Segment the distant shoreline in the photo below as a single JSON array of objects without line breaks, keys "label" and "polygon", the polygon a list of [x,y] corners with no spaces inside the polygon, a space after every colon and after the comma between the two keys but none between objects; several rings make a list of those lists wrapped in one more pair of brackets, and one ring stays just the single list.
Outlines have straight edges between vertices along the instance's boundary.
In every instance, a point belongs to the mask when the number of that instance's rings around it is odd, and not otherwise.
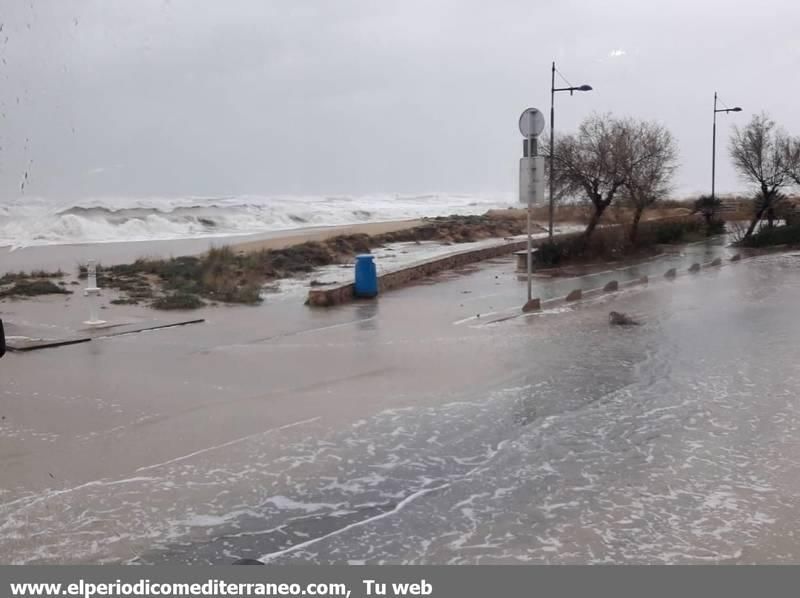
[{"label": "distant shoreline", "polygon": [[13,271],[39,269],[54,270],[60,268],[66,271],[76,270],[79,263],[85,263],[89,259],[96,259],[100,264],[109,265],[129,263],[141,257],[164,258],[173,256],[201,254],[213,247],[228,245],[239,251],[254,251],[279,248],[308,241],[321,241],[338,235],[355,234],[379,234],[411,228],[420,224],[422,220],[415,219],[340,225],[336,225],[272,231],[243,235],[181,239],[109,242],[76,244],[30,246],[13,250],[9,247],[0,247],[0,274]]},{"label": "distant shoreline", "polygon": [[409,229],[422,224],[422,219],[364,223],[348,225],[338,225],[286,231],[288,234],[263,239],[229,243],[232,248],[237,251],[252,252],[267,249],[278,249],[310,241],[323,241],[333,237],[343,235],[362,234],[375,235]]}]

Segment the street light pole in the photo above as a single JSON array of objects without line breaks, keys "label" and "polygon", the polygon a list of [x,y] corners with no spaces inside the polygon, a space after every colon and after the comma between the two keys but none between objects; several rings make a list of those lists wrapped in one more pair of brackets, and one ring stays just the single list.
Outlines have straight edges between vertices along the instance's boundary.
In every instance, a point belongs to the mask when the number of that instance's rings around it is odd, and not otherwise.
[{"label": "street light pole", "polygon": [[572,96],[575,91],[591,91],[593,88],[589,85],[572,86],[561,88],[555,88],[555,79],[556,67],[553,60],[551,71],[551,96],[550,119],[550,138],[549,143],[550,147],[549,158],[550,167],[549,178],[549,209],[548,232],[548,237],[551,242],[553,238],[554,218],[554,98],[556,92],[568,91]]},{"label": "street light pole", "polygon": [[712,176],[711,195],[712,203],[715,198],[715,162],[716,148],[715,150],[716,142],[716,117],[717,113],[722,112],[726,113],[733,112],[740,112],[742,109],[738,106],[731,108],[718,109],[717,106],[718,95],[715,90],[714,97],[713,124],[712,131]]},{"label": "street light pole", "polygon": [[550,118],[549,160],[550,164],[549,175],[549,208],[548,231],[548,238],[551,243],[553,236],[554,212],[554,164],[553,160],[554,152],[554,107],[555,85],[555,63],[553,60],[551,74],[551,95]]},{"label": "street light pole", "polygon": [[714,111],[713,116],[712,139],[712,178],[711,193],[712,203],[715,198],[715,155],[716,125],[717,103],[717,93],[715,90],[714,97]]}]

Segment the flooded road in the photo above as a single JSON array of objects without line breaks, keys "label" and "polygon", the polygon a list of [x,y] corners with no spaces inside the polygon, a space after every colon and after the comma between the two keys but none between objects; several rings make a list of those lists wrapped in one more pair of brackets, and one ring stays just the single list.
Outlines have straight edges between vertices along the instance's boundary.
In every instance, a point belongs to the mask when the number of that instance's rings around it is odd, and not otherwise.
[{"label": "flooded road", "polygon": [[[0,493],[0,561],[10,562],[224,563],[238,557],[260,558],[271,563],[595,563],[800,562],[797,517],[800,495],[800,253],[763,257],[538,314],[493,323],[487,318],[465,321],[456,306],[480,313],[511,308],[521,289],[506,282],[516,275],[507,260],[428,286],[418,286],[384,296],[375,304],[358,304],[334,317],[357,316],[356,320],[321,322],[315,331],[249,339],[202,340],[210,331],[184,331],[168,343],[177,354],[172,365],[185,373],[208,365],[203,356],[213,356],[220,387],[227,389],[258,363],[264,377],[236,388],[250,402],[232,401],[200,420],[179,396],[170,415],[107,434],[103,445],[68,439],[74,451],[107,448],[114,465],[108,472],[100,462],[61,487],[34,491],[31,483]],[[240,416],[261,424],[237,423],[238,434],[201,435],[224,409],[248,410]],[[142,447],[171,428],[176,436],[200,434],[205,441],[183,441],[157,458]],[[102,370],[108,354],[137,352],[144,339],[131,337],[103,348],[93,361]],[[611,309],[636,315],[644,325],[630,328],[609,327],[606,316]],[[282,393],[281,372],[303,380],[300,390]],[[177,394],[187,377],[175,376],[166,386]],[[261,401],[252,394],[259,384],[268,386]],[[115,445],[124,446],[127,456],[114,456]],[[125,410],[124,392],[113,401]]]}]

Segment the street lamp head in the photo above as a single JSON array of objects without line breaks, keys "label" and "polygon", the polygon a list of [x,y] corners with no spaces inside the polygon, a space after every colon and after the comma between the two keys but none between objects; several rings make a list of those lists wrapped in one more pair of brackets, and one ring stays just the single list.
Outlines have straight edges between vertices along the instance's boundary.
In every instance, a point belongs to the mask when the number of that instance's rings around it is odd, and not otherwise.
[{"label": "street lamp head", "polygon": [[591,91],[593,88],[589,85],[585,84],[575,88],[575,89],[579,91]]},{"label": "street lamp head", "polygon": [[742,110],[742,108],[737,106],[729,110],[732,112],[741,112]]}]

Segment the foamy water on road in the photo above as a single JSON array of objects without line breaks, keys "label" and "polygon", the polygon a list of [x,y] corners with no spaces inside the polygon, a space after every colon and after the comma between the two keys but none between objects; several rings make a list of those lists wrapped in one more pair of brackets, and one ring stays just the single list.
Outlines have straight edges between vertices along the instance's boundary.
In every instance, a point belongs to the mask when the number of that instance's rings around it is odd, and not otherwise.
[{"label": "foamy water on road", "polygon": [[[503,361],[514,377],[493,390],[415,398],[416,406],[389,409],[333,429],[314,416],[140,468],[128,475],[41,494],[19,495],[0,504],[0,554],[3,562],[222,563],[244,555],[275,563],[575,563],[798,562],[800,550],[794,539],[800,475],[800,323],[795,315],[800,295],[800,254],[759,258],[696,277],[588,303],[566,313],[510,320],[496,325],[432,333],[416,340],[446,361],[451,342],[477,344]],[[397,341],[375,327],[355,337],[344,335],[335,350],[359,355]],[[605,318],[611,306],[637,314],[646,324],[631,329],[609,328]],[[463,367],[482,368],[478,361]]]}]

